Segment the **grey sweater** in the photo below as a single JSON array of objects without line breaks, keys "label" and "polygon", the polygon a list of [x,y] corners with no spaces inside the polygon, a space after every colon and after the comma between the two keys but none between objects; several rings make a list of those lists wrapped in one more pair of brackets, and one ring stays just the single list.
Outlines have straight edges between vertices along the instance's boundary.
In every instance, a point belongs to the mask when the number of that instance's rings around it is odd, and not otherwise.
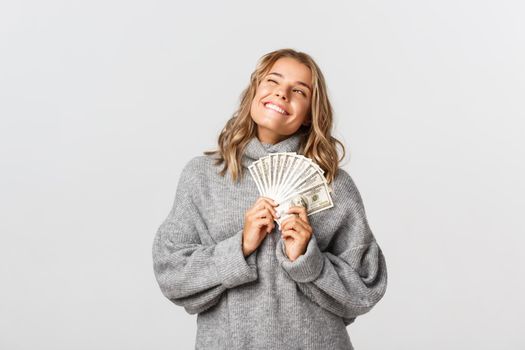
[{"label": "grey sweater", "polygon": [[242,250],[242,237],[245,211],[250,208],[259,196],[258,189],[247,168],[252,162],[269,153],[298,151],[300,135],[296,134],[274,145],[262,144],[257,137],[252,138],[246,148],[242,158],[244,174],[240,183],[233,183],[230,173],[223,177],[218,174],[221,166],[215,166],[211,157],[202,155],[193,157],[184,167],[180,175],[172,208],[167,217],[157,230],[152,247],[153,270],[163,295],[176,305],[181,306],[190,314],[197,314],[196,349],[353,349],[346,327],[358,316],[368,312],[385,294],[387,283],[387,272],[385,258],[368,224],[362,199],[350,175],[340,167],[333,183],[332,199],[335,207],[308,216],[313,232],[305,253],[293,262],[287,258],[277,224],[252,254],[244,258]]}]

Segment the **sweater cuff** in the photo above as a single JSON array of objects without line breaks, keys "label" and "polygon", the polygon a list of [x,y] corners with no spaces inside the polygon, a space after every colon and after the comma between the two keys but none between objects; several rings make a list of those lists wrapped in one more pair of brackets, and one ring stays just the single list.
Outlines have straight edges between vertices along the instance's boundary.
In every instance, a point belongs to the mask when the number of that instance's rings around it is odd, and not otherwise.
[{"label": "sweater cuff", "polygon": [[241,230],[234,235],[217,243],[215,248],[214,257],[215,264],[217,269],[218,275],[223,286],[227,288],[232,288],[242,284],[256,280],[258,276],[256,261],[257,250],[245,258],[242,249],[242,239],[243,231]]},{"label": "sweater cuff", "polygon": [[305,253],[292,262],[286,255],[284,241],[281,237],[276,247],[276,256],[281,266],[294,281],[303,283],[310,282],[318,278],[324,266],[324,257],[318,246],[317,241],[314,234],[312,234]]}]

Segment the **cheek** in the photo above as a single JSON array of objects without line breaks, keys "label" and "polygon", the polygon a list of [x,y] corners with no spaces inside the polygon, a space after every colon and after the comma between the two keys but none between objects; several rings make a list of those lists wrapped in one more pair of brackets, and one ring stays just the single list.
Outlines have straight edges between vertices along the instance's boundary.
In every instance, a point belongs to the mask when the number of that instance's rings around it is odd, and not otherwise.
[{"label": "cheek", "polygon": [[308,113],[310,107],[309,103],[303,102],[296,104],[296,108],[295,110],[302,116],[300,117],[306,118],[306,116]]},{"label": "cheek", "polygon": [[255,121],[261,118],[261,112],[264,107],[261,102],[261,97],[257,95],[253,98],[250,108],[250,113],[252,118]]},{"label": "cheek", "polygon": [[257,94],[252,100],[251,105],[252,110],[257,104],[259,100],[259,97],[258,99]]},{"label": "cheek", "polygon": [[257,89],[252,101],[252,105],[255,105],[256,103],[260,103],[264,95],[263,96],[263,92],[260,88],[258,89]]},{"label": "cheek", "polygon": [[259,87],[256,91],[255,95],[252,101],[251,106],[252,110],[255,108],[265,108],[262,104],[262,99],[269,95],[272,92],[267,88],[263,87]]}]

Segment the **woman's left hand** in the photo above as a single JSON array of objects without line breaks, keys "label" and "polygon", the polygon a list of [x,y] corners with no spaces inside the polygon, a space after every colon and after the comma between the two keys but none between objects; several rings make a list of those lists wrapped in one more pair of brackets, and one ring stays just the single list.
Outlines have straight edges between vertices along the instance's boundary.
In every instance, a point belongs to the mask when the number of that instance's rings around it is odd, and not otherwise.
[{"label": "woman's left hand", "polygon": [[298,214],[296,215],[292,215],[283,221],[281,227],[282,237],[286,250],[286,254],[291,261],[295,261],[299,256],[305,253],[308,244],[313,233],[312,227],[310,225],[307,216],[306,208],[299,206],[293,206],[286,212],[289,214]]}]

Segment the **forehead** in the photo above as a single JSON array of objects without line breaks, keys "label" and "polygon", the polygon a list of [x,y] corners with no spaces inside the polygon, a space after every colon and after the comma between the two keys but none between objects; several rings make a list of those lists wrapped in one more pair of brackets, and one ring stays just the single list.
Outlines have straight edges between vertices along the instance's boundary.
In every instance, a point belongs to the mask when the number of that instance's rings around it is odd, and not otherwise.
[{"label": "forehead", "polygon": [[292,81],[302,81],[307,83],[311,82],[312,76],[311,72],[308,66],[307,66],[293,58],[286,57],[282,57],[275,62],[267,73],[275,72],[279,73],[283,75],[284,79]]}]

